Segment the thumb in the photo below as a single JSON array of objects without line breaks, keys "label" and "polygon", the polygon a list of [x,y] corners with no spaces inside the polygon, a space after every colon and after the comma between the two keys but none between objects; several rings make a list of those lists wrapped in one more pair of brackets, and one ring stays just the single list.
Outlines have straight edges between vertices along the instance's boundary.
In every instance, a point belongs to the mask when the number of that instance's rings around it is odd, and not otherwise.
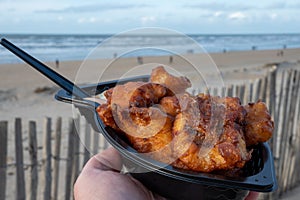
[{"label": "thumb", "polygon": [[122,160],[120,155],[117,150],[112,147],[109,148],[95,155],[90,159],[86,165],[83,170],[96,169],[104,171],[110,170],[111,171],[120,171],[122,166]]}]

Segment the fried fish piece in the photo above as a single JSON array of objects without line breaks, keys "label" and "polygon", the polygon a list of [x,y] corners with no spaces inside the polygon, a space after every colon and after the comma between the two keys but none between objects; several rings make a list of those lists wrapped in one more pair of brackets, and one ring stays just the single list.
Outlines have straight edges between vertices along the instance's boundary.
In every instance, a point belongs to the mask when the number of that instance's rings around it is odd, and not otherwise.
[{"label": "fried fish piece", "polygon": [[245,136],[246,142],[248,146],[255,145],[262,142],[265,142],[271,138],[272,136],[273,131],[274,127],[274,123],[272,120],[267,108],[266,104],[260,101],[259,101],[255,103],[249,103],[249,104],[245,106],[247,113],[245,116]]},{"label": "fried fish piece", "polygon": [[127,108],[135,106],[138,107],[148,107],[158,103],[160,99],[166,95],[171,94],[171,91],[169,90],[164,86],[160,84],[153,83],[147,82],[128,82],[128,83],[121,85],[116,85],[115,87],[108,90],[104,93],[105,96],[108,104],[116,104],[123,108]]},{"label": "fried fish piece", "polygon": [[112,111],[115,121],[118,126],[126,135],[133,147],[139,152],[148,154],[152,158],[165,163],[169,164],[174,161],[172,154],[171,144],[172,140],[172,128],[174,119],[157,108],[152,107],[148,108],[142,108],[134,107],[127,109],[122,109],[116,105],[113,105]]},{"label": "fried fish piece", "polygon": [[168,97],[164,97],[160,100],[159,105],[160,103],[160,108],[166,113],[174,117],[178,114],[180,110],[180,106],[178,101],[178,97],[176,96],[166,96]]},{"label": "fried fish piece", "polygon": [[271,137],[274,126],[265,104],[261,102],[254,103],[250,103],[246,106],[242,106],[239,98],[210,96],[206,94],[199,94],[194,96],[184,91],[192,85],[187,78],[171,76],[163,67],[158,67],[152,71],[150,82],[129,82],[123,85],[118,85],[111,89],[105,92],[107,103],[102,105],[97,108],[97,112],[104,123],[113,128],[119,133],[125,135],[132,146],[139,152],[147,155],[156,160],[184,169],[202,172],[206,172],[230,170],[235,170],[243,167],[246,162],[250,160],[252,151],[246,148],[261,142],[264,142]]},{"label": "fried fish piece", "polygon": [[[236,168],[241,168],[251,157],[251,152],[247,150],[242,127],[239,123],[239,110],[244,109],[235,99],[229,98],[213,98],[208,95],[202,94],[198,98],[184,99],[189,102],[188,107],[176,116],[173,127],[173,141],[174,139],[173,150],[177,157],[178,156],[179,161],[175,162],[174,166],[195,171],[208,172],[216,170],[228,170]],[[231,112],[237,112],[234,114]]]},{"label": "fried fish piece", "polygon": [[119,127],[117,126],[113,117],[111,106],[111,105],[106,103],[104,104],[100,104],[102,105],[98,106],[96,110],[100,118],[106,126],[108,126],[116,130],[120,131]]},{"label": "fried fish piece", "polygon": [[184,93],[187,88],[191,87],[191,83],[189,79],[185,77],[181,76],[182,77],[177,77],[170,74],[165,70],[163,66],[159,66],[152,70],[151,76],[150,78],[150,82],[155,83],[161,84],[165,86],[171,90],[174,94]]}]

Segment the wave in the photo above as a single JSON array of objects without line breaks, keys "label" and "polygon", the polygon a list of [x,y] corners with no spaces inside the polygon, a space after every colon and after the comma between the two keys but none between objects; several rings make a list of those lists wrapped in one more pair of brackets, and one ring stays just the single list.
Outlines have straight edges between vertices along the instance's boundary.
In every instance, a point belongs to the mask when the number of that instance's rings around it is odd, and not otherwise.
[{"label": "wave", "polygon": [[[95,48],[99,45],[102,45],[103,53],[99,55],[99,58],[111,58],[120,49],[132,49],[151,46],[157,46],[168,49],[171,47],[179,51],[185,52],[188,50],[193,53],[192,46],[180,37],[172,35],[137,35],[133,36],[125,35],[112,40],[113,42],[106,43],[107,39],[114,35],[52,35],[46,34],[42,35],[32,34],[3,34],[3,36],[28,52],[36,56],[44,61],[53,61],[57,59],[64,61],[65,60],[82,60]],[[193,34],[188,36],[202,46],[205,51],[210,52],[238,51],[251,50],[255,49],[260,50],[290,48],[296,48],[300,47],[300,34],[254,34],[236,35],[222,34],[218,35],[212,34],[209,35]],[[21,61],[2,47],[0,47],[0,63],[16,63]],[[148,51],[143,55],[166,55],[166,51]],[[138,54],[132,53],[128,56],[137,56]]]}]

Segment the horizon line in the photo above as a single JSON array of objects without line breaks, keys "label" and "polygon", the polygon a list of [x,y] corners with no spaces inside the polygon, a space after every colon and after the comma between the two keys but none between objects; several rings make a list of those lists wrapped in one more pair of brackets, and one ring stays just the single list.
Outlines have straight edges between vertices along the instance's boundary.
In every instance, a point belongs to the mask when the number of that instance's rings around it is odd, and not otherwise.
[{"label": "horizon line", "polygon": [[[21,32],[11,32],[1,33],[0,31],[0,36],[5,35],[63,35],[88,35],[92,36],[101,35],[116,35],[119,33],[74,33],[56,33],[52,32],[46,33],[39,33]],[[194,35],[295,35],[300,34],[300,32],[271,32],[267,33],[255,32],[251,32],[249,33],[182,33],[184,34],[193,36]],[[142,35],[155,35],[153,34],[139,34]]]}]

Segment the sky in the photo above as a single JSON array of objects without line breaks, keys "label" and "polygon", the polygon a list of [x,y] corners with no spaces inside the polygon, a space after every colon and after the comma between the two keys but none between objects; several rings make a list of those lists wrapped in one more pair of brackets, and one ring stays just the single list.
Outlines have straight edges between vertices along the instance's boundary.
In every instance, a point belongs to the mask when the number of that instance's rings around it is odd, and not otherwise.
[{"label": "sky", "polygon": [[193,0],[185,1],[174,0],[170,1],[164,0],[155,1],[129,0],[125,1],[115,0],[91,0],[87,1],[77,0],[55,0],[49,1],[25,0],[0,0],[0,33],[46,33],[69,34],[114,34],[136,28],[145,27],[159,27],[171,29],[185,33],[194,34],[219,34],[226,33],[241,34],[250,33],[300,33],[300,0],[254,0],[250,1],[240,0],[231,0],[197,1]]}]

